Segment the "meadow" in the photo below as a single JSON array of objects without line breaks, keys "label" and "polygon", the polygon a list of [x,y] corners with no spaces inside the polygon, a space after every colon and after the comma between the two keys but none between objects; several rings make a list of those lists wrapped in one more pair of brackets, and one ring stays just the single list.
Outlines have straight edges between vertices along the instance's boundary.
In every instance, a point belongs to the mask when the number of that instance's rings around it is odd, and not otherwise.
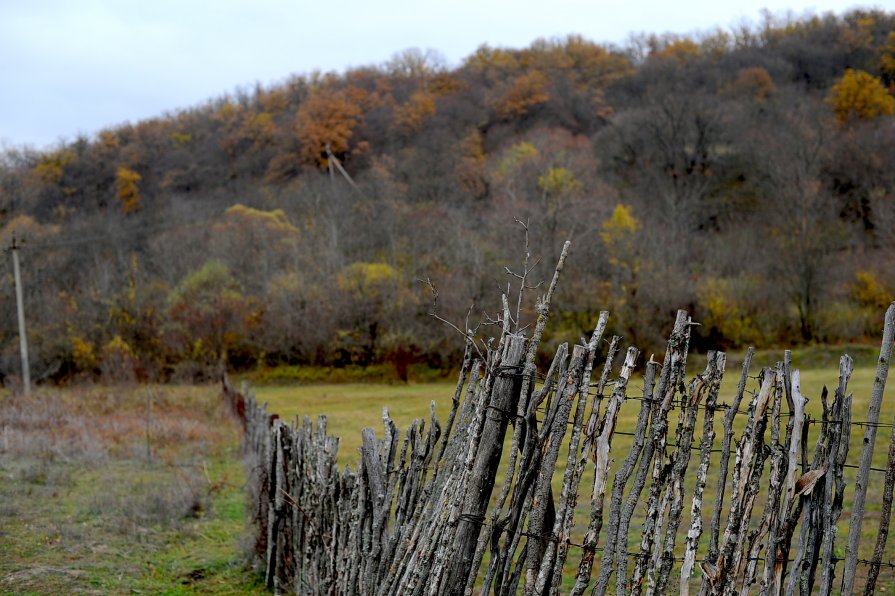
[{"label": "meadow", "polygon": [[[245,479],[237,428],[224,409],[217,386],[136,386],[41,389],[31,397],[0,395],[0,593],[265,593],[248,556]],[[455,386],[453,382],[397,384],[330,384],[257,386],[256,395],[284,418],[327,415],[330,434],[341,437],[339,463],[356,467],[362,427],[372,427],[381,435],[383,406],[403,430],[416,418],[428,420],[431,401],[440,420],[446,420]],[[802,361],[803,393],[809,397],[810,416],[820,418],[820,388],[836,384],[838,373],[830,359],[796,354],[794,367]],[[869,559],[879,522],[883,474],[872,471],[861,556]],[[854,393],[853,420],[864,420],[875,370],[861,356],[848,389]],[[719,401],[730,401],[740,374],[740,357],[732,354]],[[621,409],[618,431],[633,430],[639,402],[631,399]],[[883,469],[891,428],[879,429],[873,466]],[[890,424],[895,416],[895,388],[890,381],[883,404],[881,422]],[[852,495],[848,487],[836,548],[841,557]],[[857,463],[864,428],[852,426],[849,463]],[[613,453],[618,460],[630,447],[631,437],[619,433],[613,441]],[[581,536],[588,505],[587,497],[580,499],[574,541]],[[887,591],[895,589],[894,570],[883,568],[878,585]],[[756,375],[761,365],[771,365],[778,354],[764,353],[755,358],[751,375]],[[635,548],[640,529],[635,515],[629,547]],[[642,388],[641,378],[634,378],[628,395],[638,395]],[[589,488],[593,474],[589,469],[581,483],[582,496]],[[895,543],[890,540],[884,560],[895,560]],[[566,575],[577,565],[577,552],[571,552]],[[696,355],[687,370],[701,370],[702,363]],[[566,459],[562,453],[556,476],[558,482]],[[847,468],[846,481],[852,485],[855,469]],[[715,494],[712,477],[706,494]]]},{"label": "meadow", "polygon": [[[406,429],[416,417],[428,421],[430,404],[434,402],[438,419],[443,422],[447,417],[455,384],[439,383],[383,386],[356,384],[291,387],[273,386],[256,388],[258,399],[268,402],[269,411],[279,413],[286,421],[296,416],[316,417],[325,413],[330,434],[340,437],[339,464],[355,467],[361,442],[360,429],[371,426],[381,437],[383,405],[388,407],[390,416],[400,428]],[[828,354],[796,353],[793,366],[798,368],[802,359],[807,367],[802,369],[802,393],[809,398],[807,410],[811,418],[820,419],[822,411],[820,396],[823,386],[834,388],[838,381],[838,367],[834,366]],[[852,350],[858,355],[856,368],[849,384],[849,392],[853,394],[852,420],[866,420],[870,393],[876,369],[869,365],[868,350]],[[853,423],[848,461],[853,466],[845,469],[846,490],[844,509],[840,520],[835,555],[843,557],[854,479],[864,432],[864,426]],[[869,488],[860,557],[867,560],[871,556],[878,527],[884,475],[881,471],[873,471]],[[592,470],[586,470],[582,481],[573,542],[579,542],[584,531],[589,510],[588,490],[592,480]],[[742,354],[732,354],[718,402],[730,402],[740,377]],[[633,431],[640,401],[630,400],[623,405],[618,424],[619,433]],[[873,466],[881,470],[886,466],[886,456],[891,427],[879,428]],[[756,391],[756,377],[762,366],[773,365],[778,354],[768,352],[759,354],[753,362],[747,392]],[[895,390],[890,383],[886,391],[880,421],[890,426],[895,415]],[[716,486],[717,462],[715,458],[709,472],[705,517],[710,515]],[[618,433],[613,440],[612,451],[619,460],[630,448],[632,437]],[[628,548],[636,550],[640,536],[639,518],[645,505],[641,502],[633,524]],[[892,569],[883,568],[877,586],[890,590],[895,588],[895,574]],[[562,452],[554,479],[554,492],[558,495],[566,454]],[[578,558],[573,549],[566,567],[566,574],[571,581]],[[813,451],[820,424],[811,424],[809,436],[809,454]],[[629,386],[629,395],[640,395],[643,381],[636,377]],[[691,357],[690,374],[704,367],[704,358]],[[883,560],[895,560],[895,545],[890,541]],[[685,534],[689,519],[689,497],[681,533]],[[763,495],[760,495],[753,521],[760,517]],[[862,582],[867,567],[860,565],[858,571],[858,582]],[[735,427],[741,428],[747,416],[739,415]],[[687,488],[692,495],[693,475],[689,474]],[[716,416],[716,431],[720,426],[721,414]],[[748,395],[740,409],[747,409]],[[503,473],[498,473],[498,485],[502,481]],[[676,414],[672,413],[672,424],[676,423]]]},{"label": "meadow", "polygon": [[107,593],[168,594],[203,592],[242,594],[264,592],[248,562],[242,542],[246,527],[244,481],[238,430],[227,414],[216,386],[184,387],[131,386],[66,389],[42,388],[30,396],[0,395],[0,593],[19,594]]}]

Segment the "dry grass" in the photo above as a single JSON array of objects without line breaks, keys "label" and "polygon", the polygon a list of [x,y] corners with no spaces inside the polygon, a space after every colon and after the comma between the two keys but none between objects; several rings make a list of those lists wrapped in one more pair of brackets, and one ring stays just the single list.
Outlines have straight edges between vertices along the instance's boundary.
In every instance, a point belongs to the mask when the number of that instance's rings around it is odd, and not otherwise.
[{"label": "dry grass", "polygon": [[153,593],[201,590],[237,593],[257,590],[253,572],[246,567],[238,545],[244,526],[244,476],[238,450],[238,433],[230,421],[214,387],[95,387],[62,390],[42,389],[29,398],[7,395],[0,402],[0,592],[66,593],[143,591]]}]

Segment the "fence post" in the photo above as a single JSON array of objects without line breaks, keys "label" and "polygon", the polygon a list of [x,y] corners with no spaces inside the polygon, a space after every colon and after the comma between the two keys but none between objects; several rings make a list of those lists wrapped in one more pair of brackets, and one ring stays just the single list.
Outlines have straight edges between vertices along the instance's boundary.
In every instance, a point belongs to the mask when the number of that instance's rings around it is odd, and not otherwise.
[{"label": "fence post", "polygon": [[866,493],[880,413],[882,399],[888,374],[889,364],[892,354],[895,335],[895,302],[893,302],[886,311],[883,335],[875,380],[873,385],[863,441],[860,466],[855,483],[855,496],[851,516],[848,535],[841,593],[850,594],[854,592],[855,573],[858,557],[858,549],[864,512]]}]

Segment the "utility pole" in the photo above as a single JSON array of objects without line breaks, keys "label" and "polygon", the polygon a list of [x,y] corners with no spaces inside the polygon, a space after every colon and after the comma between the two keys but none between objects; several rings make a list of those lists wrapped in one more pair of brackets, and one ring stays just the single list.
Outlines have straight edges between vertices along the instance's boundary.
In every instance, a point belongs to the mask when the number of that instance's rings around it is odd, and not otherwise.
[{"label": "utility pole", "polygon": [[28,350],[23,301],[23,294],[18,252],[22,245],[17,245],[15,237],[13,236],[11,246],[7,249],[12,253],[14,272],[20,345],[22,368],[22,378],[25,396],[30,396],[30,371],[28,355]]}]

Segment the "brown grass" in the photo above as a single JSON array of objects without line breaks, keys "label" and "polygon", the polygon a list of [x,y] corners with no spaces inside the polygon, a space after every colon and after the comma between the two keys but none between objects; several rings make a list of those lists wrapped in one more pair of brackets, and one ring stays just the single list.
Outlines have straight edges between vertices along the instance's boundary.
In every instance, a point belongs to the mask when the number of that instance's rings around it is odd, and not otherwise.
[{"label": "brown grass", "polygon": [[17,394],[0,397],[0,592],[70,593],[82,591],[167,593],[187,589],[237,593],[257,591],[254,573],[247,568],[239,544],[244,527],[244,474],[239,454],[239,436],[214,387],[128,386],[90,386],[63,390],[42,388],[29,398]]}]

